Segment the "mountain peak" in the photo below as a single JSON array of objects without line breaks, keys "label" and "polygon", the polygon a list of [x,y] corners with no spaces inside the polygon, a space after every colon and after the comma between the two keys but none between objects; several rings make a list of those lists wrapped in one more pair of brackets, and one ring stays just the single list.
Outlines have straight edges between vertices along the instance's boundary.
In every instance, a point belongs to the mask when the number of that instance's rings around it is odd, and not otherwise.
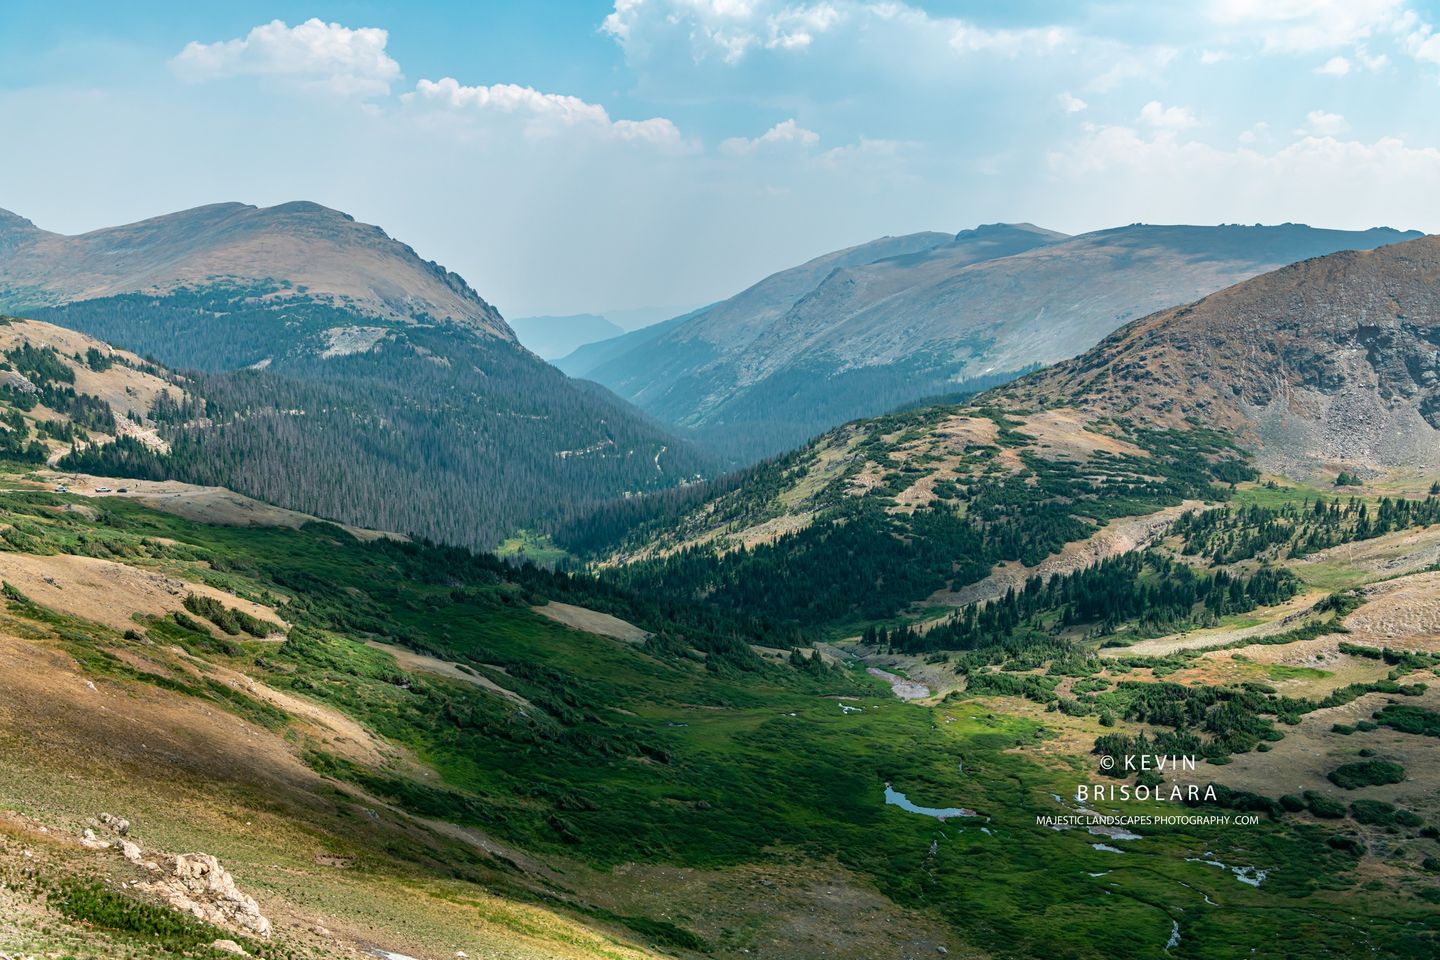
[{"label": "mountain peak", "polygon": [[5,240],[6,257],[0,264],[0,286],[19,292],[10,297],[20,305],[57,304],[132,293],[165,294],[179,289],[212,285],[218,280],[245,285],[272,285],[280,278],[289,283],[276,297],[302,296],[327,301],[363,316],[402,322],[455,321],[480,334],[514,342],[514,336],[498,312],[457,275],[423,258],[380,228],[313,201],[294,200],[265,208],[233,201],[211,204],[74,236],[45,233],[15,214],[0,215],[0,237]]}]

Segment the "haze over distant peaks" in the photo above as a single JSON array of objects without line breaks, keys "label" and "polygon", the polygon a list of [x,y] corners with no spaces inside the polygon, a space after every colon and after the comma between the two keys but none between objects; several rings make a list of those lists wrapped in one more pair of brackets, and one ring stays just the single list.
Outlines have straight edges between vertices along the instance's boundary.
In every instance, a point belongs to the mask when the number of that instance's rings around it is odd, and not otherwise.
[{"label": "haze over distant peaks", "polygon": [[563,316],[532,316],[512,319],[509,324],[523,345],[544,359],[555,359],[566,355],[583,345],[619,336],[625,333],[624,329],[604,316],[596,314],[578,314]]}]

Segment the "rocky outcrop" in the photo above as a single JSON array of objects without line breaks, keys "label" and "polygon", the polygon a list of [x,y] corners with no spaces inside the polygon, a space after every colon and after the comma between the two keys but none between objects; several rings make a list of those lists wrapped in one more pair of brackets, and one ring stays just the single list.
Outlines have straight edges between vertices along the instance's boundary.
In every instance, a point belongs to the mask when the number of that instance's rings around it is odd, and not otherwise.
[{"label": "rocky outcrop", "polygon": [[112,845],[107,841],[99,839],[91,828],[84,830],[80,839],[80,844],[87,849],[98,850],[103,850],[110,849]]},{"label": "rocky outcrop", "polygon": [[[92,822],[96,826],[83,830],[80,845],[93,850],[115,849],[128,861],[144,870],[150,878],[135,883],[134,887],[159,899],[173,908],[213,925],[263,939],[271,935],[272,923],[263,914],[256,900],[238,888],[233,877],[213,855],[201,853],[156,856],[147,860],[139,843],[128,837],[132,825],[126,819],[104,813]],[[215,949],[228,950],[221,943],[230,943],[242,955],[245,951],[232,941],[218,941]],[[97,835],[96,828],[113,833],[116,838],[113,842]]]},{"label": "rocky outcrop", "polygon": [[38,392],[38,388],[26,377],[17,371],[12,370],[0,371],[0,387],[19,393],[32,394]]},{"label": "rocky outcrop", "polygon": [[255,899],[239,890],[230,874],[213,855],[197,853],[165,857],[159,866],[160,879],[136,884],[137,888],[159,897],[172,907],[214,925],[237,929],[260,938],[269,938],[272,923],[261,912]]}]

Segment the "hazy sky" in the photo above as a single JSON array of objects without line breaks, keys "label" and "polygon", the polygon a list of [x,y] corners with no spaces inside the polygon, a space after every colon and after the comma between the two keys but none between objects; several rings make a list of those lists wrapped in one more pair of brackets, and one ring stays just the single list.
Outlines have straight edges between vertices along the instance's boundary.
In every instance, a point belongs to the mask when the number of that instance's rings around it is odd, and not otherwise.
[{"label": "hazy sky", "polygon": [[1306,222],[1323,226],[1440,229],[1440,14],[1435,4],[1386,0],[1238,0],[984,3],[877,0],[618,0],[606,2],[95,3],[7,0],[0,7],[0,205],[67,234],[224,199],[265,205],[303,197],[349,211],[459,272],[509,316],[707,302],[810,256],[878,236],[1020,219],[1071,232],[1133,222]]}]

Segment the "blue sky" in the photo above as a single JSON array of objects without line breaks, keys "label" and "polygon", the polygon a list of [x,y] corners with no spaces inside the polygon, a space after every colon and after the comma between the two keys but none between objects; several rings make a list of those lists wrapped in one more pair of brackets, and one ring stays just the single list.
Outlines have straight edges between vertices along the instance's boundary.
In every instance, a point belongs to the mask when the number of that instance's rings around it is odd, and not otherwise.
[{"label": "blue sky", "polygon": [[267,204],[305,197],[354,213],[461,273],[509,316],[699,303],[727,295],[768,272],[838,247],[888,234],[1024,219],[1071,233],[1131,222],[1300,222],[1350,228],[1384,225],[1440,231],[1440,8],[1406,0],[1238,0],[980,3],[957,0],[626,0],[603,2],[104,3],[10,0],[0,7],[0,118],[11,135],[0,157],[0,204],[50,229],[72,233],[222,199]]}]

